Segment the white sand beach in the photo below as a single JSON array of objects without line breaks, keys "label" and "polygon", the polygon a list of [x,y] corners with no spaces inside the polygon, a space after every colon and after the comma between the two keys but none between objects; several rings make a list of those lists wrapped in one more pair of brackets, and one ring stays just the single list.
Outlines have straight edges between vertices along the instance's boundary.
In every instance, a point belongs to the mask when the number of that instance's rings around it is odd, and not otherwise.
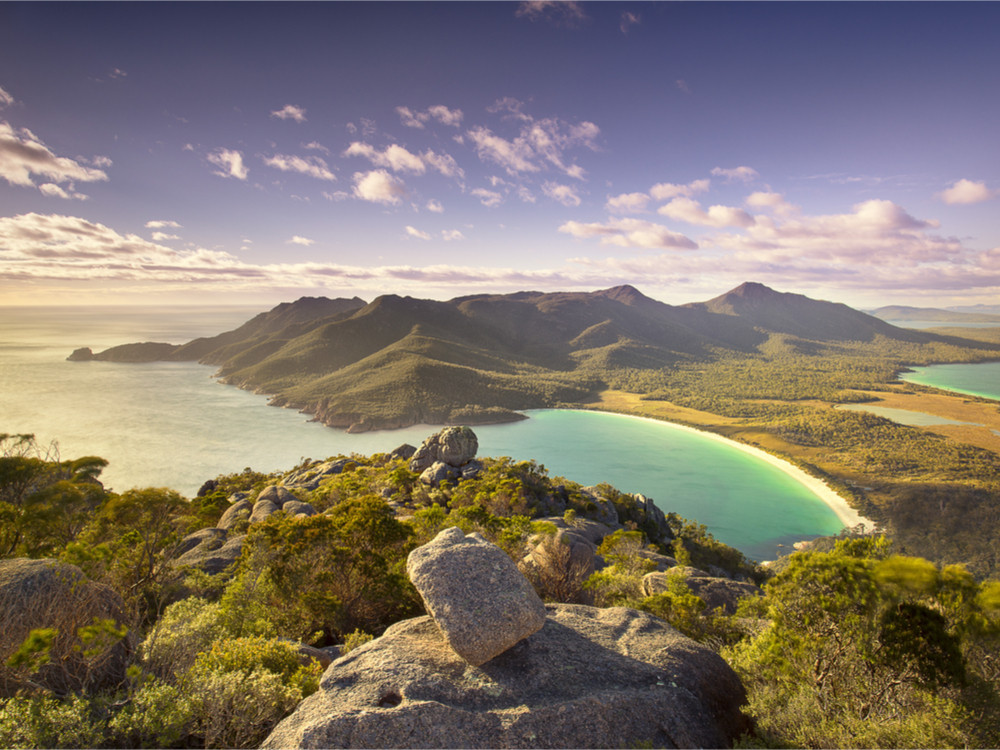
[{"label": "white sand beach", "polygon": [[862,525],[869,531],[876,529],[876,523],[860,515],[855,509],[851,508],[845,499],[819,478],[813,476],[797,466],[756,447],[707,431],[665,420],[649,417],[621,414],[629,417],[672,426],[676,428],[701,435],[713,440],[725,443],[764,461],[790,476],[816,494],[837,516],[845,527],[852,528]]}]

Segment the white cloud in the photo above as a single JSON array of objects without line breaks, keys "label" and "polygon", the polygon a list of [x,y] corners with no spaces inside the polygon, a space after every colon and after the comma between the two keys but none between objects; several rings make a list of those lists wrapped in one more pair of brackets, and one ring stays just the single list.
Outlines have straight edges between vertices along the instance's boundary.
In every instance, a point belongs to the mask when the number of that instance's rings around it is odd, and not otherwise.
[{"label": "white cloud", "polygon": [[271,116],[279,119],[288,120],[292,120],[298,123],[302,123],[306,121],[306,110],[298,105],[287,104],[283,108],[271,112]]},{"label": "white cloud", "polygon": [[754,223],[754,219],[744,210],[737,208],[720,205],[712,205],[706,212],[699,202],[687,197],[677,197],[658,209],[658,213],[665,216],[692,224],[716,227],[724,227],[729,226],[746,227]]},{"label": "white cloud", "polygon": [[443,213],[444,209],[441,203],[434,199],[432,199],[427,202],[426,207],[429,211],[436,213]]},{"label": "white cloud", "polygon": [[431,235],[412,226],[408,225],[405,228],[407,236],[413,237],[426,241],[431,239]]},{"label": "white cloud", "polygon": [[684,185],[669,183],[659,183],[651,187],[650,192],[650,196],[655,200],[668,200],[675,197],[682,196],[690,196],[694,194],[704,192],[708,190],[710,186],[710,179],[699,179]]},{"label": "white cloud", "polygon": [[685,94],[692,94],[691,89],[689,85],[686,80],[682,79],[676,79],[675,84],[676,88]]},{"label": "white cloud", "polygon": [[983,182],[976,182],[965,179],[961,179],[953,183],[950,187],[938,194],[939,198],[944,202],[951,205],[956,204],[971,204],[985,201],[994,197],[996,192],[989,190]]},{"label": "white cloud", "polygon": [[327,155],[331,153],[329,149],[321,144],[315,141],[312,142],[303,144],[302,143],[302,147],[307,150],[314,150],[319,151]]},{"label": "white cloud", "polygon": [[415,113],[407,107],[403,106],[396,106],[396,111],[399,115],[403,124],[408,127],[422,129],[426,126],[424,124],[430,117],[425,113]]},{"label": "white cloud", "polygon": [[106,156],[96,156],[90,160],[92,166],[97,167],[102,169],[111,167],[113,164],[112,160]]},{"label": "white cloud", "polygon": [[459,127],[463,118],[463,114],[462,110],[458,109],[453,110],[443,105],[435,105],[430,107],[427,111],[430,116],[439,122],[443,124],[455,127]]},{"label": "white cloud", "polygon": [[405,171],[423,175],[427,168],[424,162],[419,156],[396,144],[389,145],[384,151],[380,151],[370,144],[356,141],[351,143],[349,147],[344,151],[344,156],[360,156],[366,158],[376,166],[389,168],[395,171]]},{"label": "white cloud", "polygon": [[63,199],[87,200],[88,196],[80,193],[76,191],[71,182],[68,191],[53,183],[46,183],[38,186],[40,192],[47,197],[57,197]]},{"label": "white cloud", "polygon": [[128,73],[120,68],[114,68],[108,75],[113,79],[115,79],[127,77]]},{"label": "white cloud", "polygon": [[631,218],[610,219],[607,223],[582,223],[574,221],[566,222],[557,229],[580,239],[599,238],[601,243],[627,247],[654,249],[694,249],[698,247],[695,242],[683,235],[672,231],[662,225],[647,221]]},{"label": "white cloud", "polygon": [[543,193],[554,200],[568,207],[576,207],[581,204],[581,200],[577,193],[571,186],[559,184],[552,182],[545,182],[542,187]]},{"label": "white cloud", "polygon": [[56,183],[105,181],[109,178],[103,170],[85,166],[70,158],[56,156],[48,147],[29,130],[25,128],[17,130],[4,121],[0,121],[0,175],[11,184],[28,187],[34,187],[32,175],[43,177]]},{"label": "white cloud", "polygon": [[503,202],[503,196],[498,192],[488,190],[484,188],[478,188],[471,191],[471,195],[479,198],[483,206],[490,207],[494,207]]},{"label": "white cloud", "polygon": [[641,213],[646,210],[650,197],[644,193],[636,192],[631,193],[624,193],[617,196],[609,197],[605,205],[607,211],[614,213]]},{"label": "white cloud", "polygon": [[446,153],[438,154],[432,150],[427,150],[421,156],[424,162],[444,176],[451,178],[464,179],[464,170],[459,167],[455,159],[450,155]]},{"label": "white cloud", "polygon": [[442,237],[444,241],[458,241],[466,239],[463,234],[460,230],[454,229],[456,230],[442,230]]},{"label": "white cloud", "polygon": [[286,241],[286,244],[293,244],[307,247],[315,244],[315,241],[311,239],[297,235],[293,235],[290,239]]},{"label": "white cloud", "polygon": [[768,210],[778,214],[788,214],[797,211],[797,207],[792,205],[787,202],[782,194],[768,191],[758,191],[753,193],[745,199],[745,204],[749,207],[762,210]]},{"label": "white cloud", "polygon": [[208,154],[207,158],[209,162],[219,167],[221,169],[212,173],[225,178],[232,177],[241,180],[246,180],[248,175],[248,169],[243,163],[243,157],[241,152],[224,148],[220,148],[215,151]]},{"label": "white cloud", "polygon": [[533,163],[534,153],[527,141],[522,136],[510,141],[494,134],[489,128],[478,126],[466,133],[475,145],[478,156],[481,160],[494,163],[502,167],[511,175],[521,172],[537,172],[540,168]]},{"label": "white cloud", "polygon": [[0,88],[0,108],[14,104],[14,97],[1,87]]},{"label": "white cloud", "polygon": [[518,134],[512,139],[504,138],[483,125],[472,128],[466,134],[475,146],[477,154],[482,161],[496,164],[504,168],[509,175],[539,172],[545,167],[553,167],[571,177],[583,180],[585,172],[581,166],[566,161],[566,154],[570,149],[577,148],[597,149],[596,139],[600,132],[598,126],[586,120],[573,125],[557,118],[535,119],[521,111],[522,104],[516,99],[499,100],[490,110],[496,112],[505,110],[512,113],[521,123]]},{"label": "white cloud", "polygon": [[353,193],[356,197],[367,201],[393,205],[398,204],[406,193],[405,184],[400,180],[382,169],[365,172],[358,172],[353,175],[354,183]]},{"label": "white cloud", "polygon": [[334,182],[337,178],[329,168],[325,160],[316,156],[305,158],[293,155],[276,154],[270,157],[262,157],[263,162],[268,166],[284,171],[293,172],[319,179]]},{"label": "white cloud", "polygon": [[181,238],[178,235],[161,232],[157,231],[158,232],[153,232],[151,237],[153,241],[178,240]]},{"label": "white cloud", "polygon": [[712,176],[721,176],[725,177],[727,182],[739,181],[744,182],[749,182],[759,177],[759,173],[751,167],[745,166],[740,166],[733,168],[724,168],[716,167],[711,170]]},{"label": "white cloud", "polygon": [[169,228],[182,228],[182,225],[175,221],[171,220],[151,220],[146,222],[145,227],[154,229]]}]

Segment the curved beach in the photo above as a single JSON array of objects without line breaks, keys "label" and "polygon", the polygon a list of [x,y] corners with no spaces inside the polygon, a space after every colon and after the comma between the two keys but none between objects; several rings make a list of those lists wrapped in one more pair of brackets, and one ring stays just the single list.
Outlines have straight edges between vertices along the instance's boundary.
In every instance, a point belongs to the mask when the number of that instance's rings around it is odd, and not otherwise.
[{"label": "curved beach", "polygon": [[852,528],[862,524],[866,530],[874,530],[877,524],[862,516],[854,509],[849,506],[845,499],[822,480],[809,474],[799,467],[785,460],[779,458],[759,448],[704,430],[666,420],[649,417],[619,413],[619,415],[660,424],[664,424],[718,441],[740,450],[762,460],[791,477],[811,491],[825,503],[835,514],[845,527]]}]

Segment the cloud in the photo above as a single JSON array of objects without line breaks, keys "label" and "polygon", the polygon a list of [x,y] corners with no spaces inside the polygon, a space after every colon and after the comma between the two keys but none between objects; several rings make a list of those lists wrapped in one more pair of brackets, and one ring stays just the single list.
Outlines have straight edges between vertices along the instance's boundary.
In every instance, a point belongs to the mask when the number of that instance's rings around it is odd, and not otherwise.
[{"label": "cloud", "polygon": [[246,181],[249,169],[243,164],[243,157],[241,152],[224,148],[220,148],[215,151],[208,154],[207,158],[209,162],[219,167],[221,169],[212,173],[225,178],[231,177]]},{"label": "cloud", "polygon": [[710,173],[714,176],[721,176],[725,177],[727,182],[739,181],[744,182],[749,182],[759,177],[759,173],[751,167],[745,166],[741,166],[727,169],[718,167],[712,169]]},{"label": "cloud", "polygon": [[77,192],[71,183],[68,191],[53,183],[46,183],[38,186],[40,192],[47,197],[56,197],[64,199],[89,200],[89,196]]},{"label": "cloud", "polygon": [[459,167],[455,159],[450,155],[446,153],[438,154],[432,150],[427,150],[421,156],[424,163],[436,170],[445,177],[461,179],[464,179],[464,170]]},{"label": "cloud", "polygon": [[988,189],[984,182],[974,182],[967,179],[960,179],[936,196],[948,205],[961,204],[971,204],[985,201],[994,197],[997,193]]},{"label": "cloud", "polygon": [[532,21],[545,20],[561,26],[578,27],[587,17],[580,3],[573,0],[525,0],[519,4],[515,14],[518,17],[525,17]]},{"label": "cloud", "polygon": [[331,153],[329,149],[321,144],[315,141],[312,142],[303,144],[302,143],[302,147],[307,150],[316,150],[328,155]]},{"label": "cloud", "polygon": [[554,200],[568,207],[576,207],[581,204],[581,200],[574,189],[570,186],[549,182],[545,182],[542,187],[543,193]]},{"label": "cloud", "polygon": [[441,203],[434,199],[432,199],[427,202],[426,207],[429,211],[436,213],[443,213],[444,209]]},{"label": "cloud", "polygon": [[443,105],[434,105],[427,110],[429,115],[440,123],[455,127],[459,127],[463,118],[463,114],[462,110],[458,109],[453,110]]},{"label": "cloud", "polygon": [[151,220],[146,222],[145,227],[148,228],[158,229],[163,228],[182,228],[182,225],[175,221],[171,220]]},{"label": "cloud", "polygon": [[262,157],[263,162],[268,166],[284,171],[293,172],[319,179],[334,182],[337,178],[329,168],[325,160],[319,157],[312,157],[304,158],[293,155],[276,154],[270,157]]},{"label": "cloud", "polygon": [[120,68],[115,68],[109,73],[109,77],[113,79],[117,79],[127,77],[128,73]]},{"label": "cloud", "polygon": [[431,239],[431,235],[423,231],[417,229],[412,226],[407,225],[405,228],[407,236],[414,237],[425,241]]},{"label": "cloud", "polygon": [[737,208],[719,205],[712,205],[706,212],[699,202],[687,197],[678,197],[673,199],[667,204],[658,209],[658,213],[687,223],[715,227],[724,227],[728,226],[747,227],[754,223],[754,219],[745,211]]},{"label": "cloud", "polygon": [[688,196],[707,191],[710,186],[710,179],[699,179],[684,185],[669,183],[659,183],[651,187],[650,192],[650,196],[655,200],[668,200],[675,197],[682,196]]},{"label": "cloud", "polygon": [[362,142],[352,142],[344,152],[344,156],[361,156],[368,159],[374,166],[385,167],[397,172],[401,171],[422,174],[426,171],[426,166],[423,160],[417,155],[412,153],[405,148],[396,144],[391,145],[381,152],[369,144]]},{"label": "cloud", "polygon": [[293,244],[308,247],[316,243],[311,239],[297,235],[293,235],[290,239],[286,241],[286,244]]},{"label": "cloud", "polygon": [[353,193],[356,197],[367,201],[393,205],[398,204],[406,193],[405,183],[391,175],[383,169],[366,172],[356,172],[353,176],[354,183]]},{"label": "cloud", "polygon": [[306,110],[298,105],[286,104],[283,108],[271,112],[271,116],[283,120],[292,120],[298,123],[306,122]]},{"label": "cloud", "polygon": [[650,197],[644,193],[636,192],[631,193],[624,193],[613,197],[609,197],[605,205],[606,210],[613,213],[641,213],[646,210]]},{"label": "cloud", "polygon": [[686,94],[692,94],[691,89],[688,83],[683,79],[678,79],[674,82],[677,89]]},{"label": "cloud", "polygon": [[442,230],[442,237],[444,241],[458,241],[466,239],[463,234],[460,230],[454,229],[456,230]]},{"label": "cloud", "polygon": [[151,237],[153,241],[178,240],[181,238],[178,235],[161,232],[157,231],[158,232],[153,232]]},{"label": "cloud", "polygon": [[623,34],[627,34],[631,26],[637,25],[640,23],[641,19],[639,15],[631,12],[626,11],[621,14],[620,29]]},{"label": "cloud", "polygon": [[481,161],[499,165],[511,176],[539,172],[551,166],[575,179],[584,179],[585,172],[578,164],[567,163],[566,155],[569,150],[576,148],[586,148],[594,151],[598,150],[596,139],[600,133],[598,126],[588,120],[572,124],[558,118],[536,119],[522,112],[522,103],[509,98],[498,101],[490,110],[494,112],[505,111],[511,112],[520,124],[517,135],[510,139],[498,135],[485,126],[477,126],[467,131],[466,135],[472,142]]},{"label": "cloud", "polygon": [[797,211],[797,207],[792,205],[787,202],[782,194],[773,192],[763,191],[757,191],[748,196],[745,203],[748,207],[771,211],[780,214],[788,214]]},{"label": "cloud", "polygon": [[503,202],[503,196],[498,192],[488,190],[484,188],[478,188],[471,191],[471,195],[479,198],[483,206],[490,207],[495,207]]},{"label": "cloud", "polygon": [[15,101],[12,95],[10,95],[7,91],[0,87],[0,108],[8,106],[13,105]]},{"label": "cloud", "polygon": [[558,230],[580,239],[599,238],[601,243],[626,247],[653,249],[695,249],[699,246],[688,237],[670,230],[665,226],[651,222],[632,218],[611,219],[605,223],[584,223],[569,221],[560,226]]},{"label": "cloud", "polygon": [[16,129],[4,121],[0,121],[0,175],[10,184],[27,187],[34,187],[33,174],[57,183],[88,182],[105,181],[109,178],[103,170],[86,166],[70,158],[56,156],[41,140],[26,128]]}]

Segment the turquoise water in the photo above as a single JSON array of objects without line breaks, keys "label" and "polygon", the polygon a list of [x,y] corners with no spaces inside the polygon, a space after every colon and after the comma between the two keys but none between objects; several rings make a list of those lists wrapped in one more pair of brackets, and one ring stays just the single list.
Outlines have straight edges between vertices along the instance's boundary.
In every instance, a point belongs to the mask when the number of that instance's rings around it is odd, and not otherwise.
[{"label": "turquoise water", "polygon": [[[266,398],[215,382],[212,368],[192,363],[119,364],[99,362],[65,362],[67,355],[78,346],[90,346],[96,351],[114,344],[144,340],[179,342],[233,328],[257,311],[224,309],[127,311],[116,309],[81,311],[0,308],[0,433],[32,432],[44,443],[57,439],[62,456],[100,455],[111,462],[102,476],[107,485],[119,491],[135,486],[168,486],[190,497],[206,479],[251,467],[261,472],[291,468],[304,457],[321,458],[337,454],[387,451],[405,442],[416,445],[439,428],[423,425],[397,430],[351,435],[312,422],[297,412],[267,406]],[[476,427],[481,455],[535,459],[555,474],[587,485],[605,481],[624,491],[644,493],[664,509],[705,524],[714,535],[757,559],[773,558],[780,545],[839,531],[842,526],[832,511],[807,488],[766,462],[712,439],[661,423],[602,413],[545,410],[530,412],[530,419],[517,423]]]},{"label": "turquoise water", "polygon": [[972,364],[944,364],[913,368],[912,372],[901,373],[900,379],[909,382],[993,399],[1000,400],[1000,362],[989,362]]}]

